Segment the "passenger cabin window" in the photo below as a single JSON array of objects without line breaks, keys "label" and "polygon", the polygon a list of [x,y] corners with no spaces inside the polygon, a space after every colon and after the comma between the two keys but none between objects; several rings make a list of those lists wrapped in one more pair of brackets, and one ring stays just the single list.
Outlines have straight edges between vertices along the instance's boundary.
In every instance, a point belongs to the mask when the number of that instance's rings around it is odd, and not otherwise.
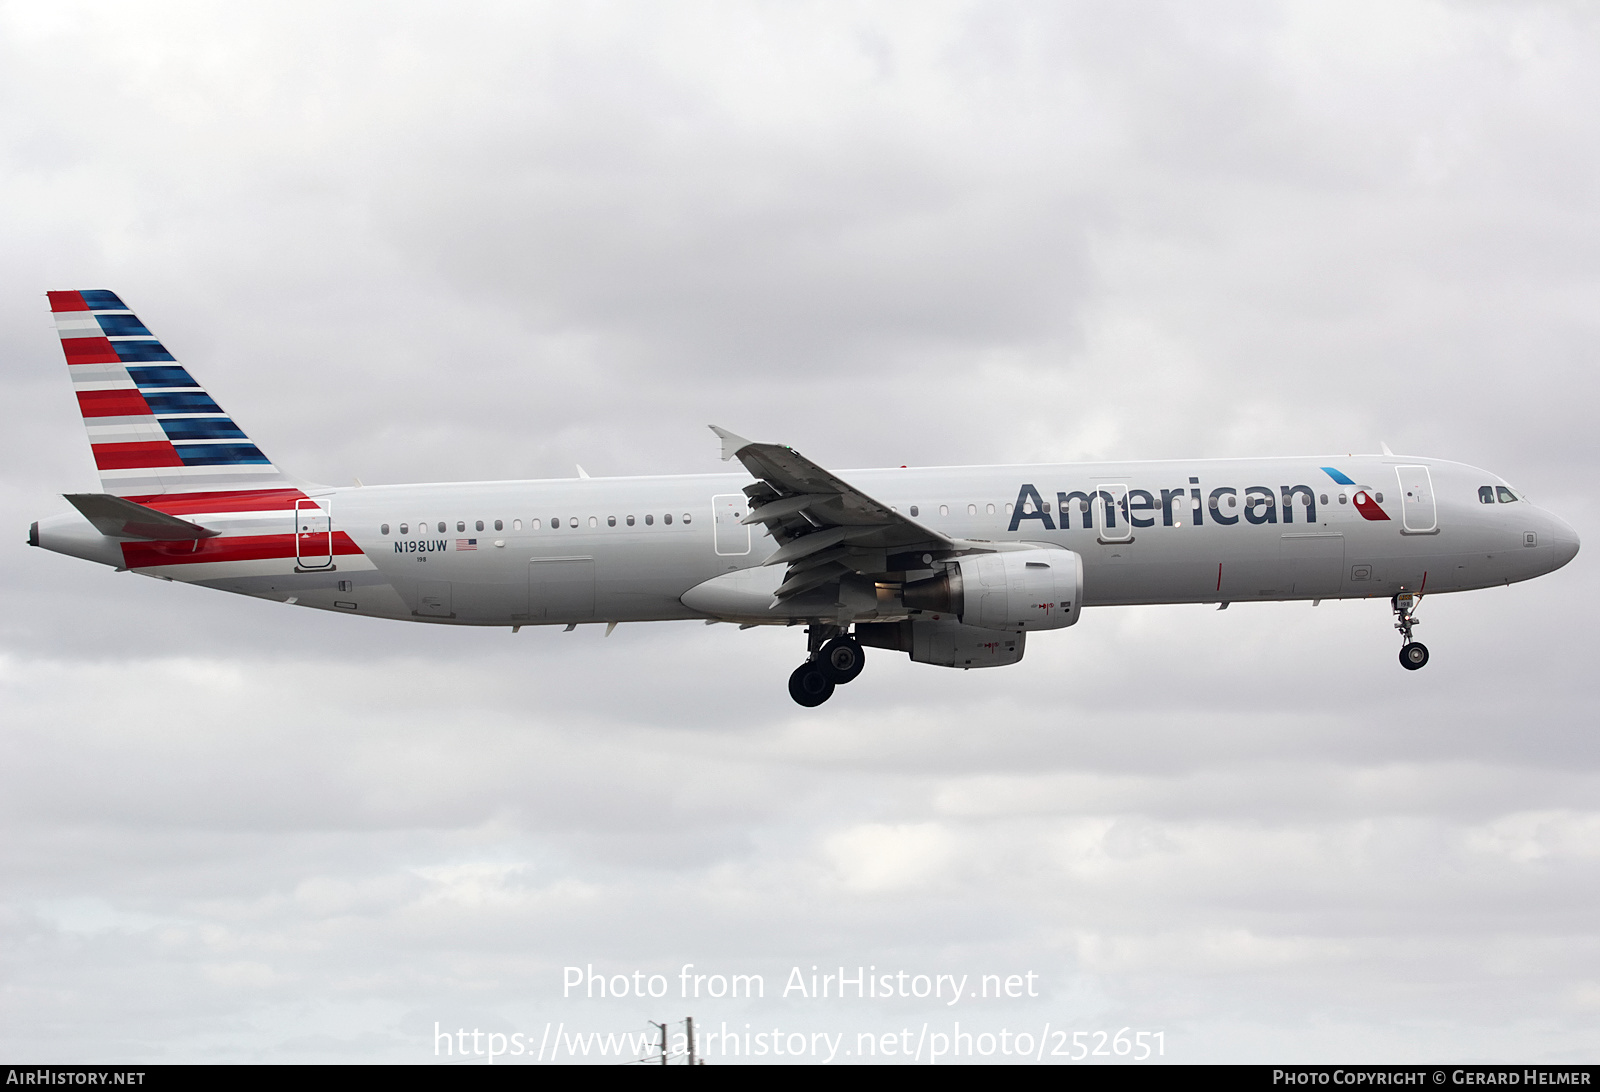
[{"label": "passenger cabin window", "polygon": [[1338,503],[1342,505],[1347,503],[1347,495],[1342,493],[1337,496]]},{"label": "passenger cabin window", "polygon": [[949,509],[948,505],[941,504],[939,507],[939,514],[942,516],[949,516]]},{"label": "passenger cabin window", "polygon": [[1496,503],[1494,486],[1485,486],[1479,487],[1478,494],[1481,503],[1488,504]]},{"label": "passenger cabin window", "polygon": [[630,527],[635,525],[635,517],[631,514],[626,517],[625,523]]},{"label": "passenger cabin window", "polygon": [[1497,489],[1498,498],[1501,503],[1511,503],[1518,500],[1517,496],[1509,489],[1500,485]]},{"label": "passenger cabin window", "polygon": [[669,513],[663,515],[663,520],[664,524],[669,525],[672,523],[673,519],[672,515]]},{"label": "passenger cabin window", "polygon": [[916,504],[909,507],[909,512],[912,517],[917,517],[919,514],[919,508]]},{"label": "passenger cabin window", "polygon": [[399,532],[402,536],[408,534],[408,524],[402,522],[399,526]]},{"label": "passenger cabin window", "polygon": [[690,513],[684,513],[682,516],[682,521],[685,525],[689,525],[691,522],[691,518],[692,518]]},{"label": "passenger cabin window", "polygon": [[390,531],[390,527],[387,523],[381,524],[381,534],[385,536],[389,535]]},{"label": "passenger cabin window", "polygon": [[475,521],[475,529],[480,532],[485,529],[485,523],[481,520]]},{"label": "passenger cabin window", "polygon": [[578,517],[569,517],[569,527],[576,528],[579,526],[579,521]]},{"label": "passenger cabin window", "polygon": [[970,516],[977,516],[977,505],[969,503],[967,507],[967,514]]},{"label": "passenger cabin window", "polygon": [[497,519],[493,522],[494,530],[501,531],[505,528],[502,520]]},{"label": "passenger cabin window", "polygon": [[559,516],[557,517],[552,517],[550,523],[551,529],[559,529],[561,526],[561,521]]},{"label": "passenger cabin window", "polygon": [[[995,505],[991,503],[986,505],[986,514],[991,515],[995,514]],[[1009,504],[1008,507],[1009,510]]]},{"label": "passenger cabin window", "polygon": [[439,521],[437,525],[437,531],[442,534],[446,532],[447,526],[444,521]]},{"label": "passenger cabin window", "polygon": [[512,520],[512,529],[520,532],[523,528],[522,521],[520,518]]},{"label": "passenger cabin window", "polygon": [[599,524],[597,517],[591,515],[588,519],[588,524],[590,528],[597,528]]},{"label": "passenger cabin window", "polygon": [[652,514],[647,514],[644,518],[645,525],[648,526],[653,525],[654,521],[654,518]]},{"label": "passenger cabin window", "polygon": [[617,522],[615,515],[607,517],[607,523],[608,527],[615,527]]},{"label": "passenger cabin window", "polygon": [[531,518],[529,525],[531,530],[540,530],[542,526],[541,520],[538,518]]},{"label": "passenger cabin window", "polygon": [[1320,503],[1326,507],[1329,503],[1329,498],[1327,494],[1321,494],[1320,497]]},{"label": "passenger cabin window", "polygon": [[457,532],[464,532],[466,529],[465,521],[457,521]]}]

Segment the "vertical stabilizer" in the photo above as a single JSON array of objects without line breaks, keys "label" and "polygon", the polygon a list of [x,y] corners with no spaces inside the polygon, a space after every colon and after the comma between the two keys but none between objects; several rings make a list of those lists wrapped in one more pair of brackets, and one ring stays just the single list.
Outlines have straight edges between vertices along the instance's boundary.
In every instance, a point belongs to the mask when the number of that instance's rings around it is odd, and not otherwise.
[{"label": "vertical stabilizer", "polygon": [[149,500],[173,495],[297,489],[298,483],[286,478],[114,293],[104,290],[52,291],[47,293],[105,494]]}]

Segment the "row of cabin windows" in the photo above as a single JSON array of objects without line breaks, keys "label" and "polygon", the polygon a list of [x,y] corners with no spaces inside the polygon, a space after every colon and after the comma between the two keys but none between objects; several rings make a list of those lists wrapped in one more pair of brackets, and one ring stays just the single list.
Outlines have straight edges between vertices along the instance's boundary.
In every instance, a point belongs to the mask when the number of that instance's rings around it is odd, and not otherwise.
[{"label": "row of cabin windows", "polygon": [[[545,524],[539,517],[528,520],[528,530],[542,530]],[[563,527],[563,517],[550,517],[548,525],[552,531]],[[429,521],[419,521],[416,525],[416,534],[429,534]],[[448,533],[449,521],[436,521],[436,533],[443,534]],[[577,529],[580,525],[580,517],[566,517],[566,526]],[[513,519],[510,526],[513,531],[523,531],[523,519]],[[398,530],[399,535],[411,534],[411,524],[399,523]],[[599,516],[588,516],[587,527],[596,528],[600,526]],[[647,514],[642,517],[644,526],[653,526],[655,522],[654,514]],[[504,531],[505,521],[497,519],[492,522],[494,531]],[[618,516],[606,516],[606,527],[618,526]],[[457,520],[455,527],[458,532],[467,532],[467,521]],[[663,514],[661,518],[664,525],[673,525],[674,519],[673,514]],[[637,521],[633,514],[623,517],[626,526],[635,526]],[[479,532],[485,531],[485,520],[476,520],[473,528]],[[388,536],[391,530],[390,524],[384,522],[380,527],[381,535]],[[681,519],[684,525],[692,524],[692,514],[683,512]]]},{"label": "row of cabin windows", "polygon": [[[1505,486],[1484,486],[1478,491],[1481,503],[1496,503],[1496,489],[1500,503],[1510,503],[1519,499]],[[1221,500],[1230,508],[1238,505],[1238,496],[1229,495],[1225,498],[1211,497],[1210,504],[1211,509],[1218,509]],[[529,530],[542,530],[542,519],[534,518],[528,521]],[[975,502],[966,505],[967,516],[977,516],[980,508]],[[549,519],[550,530],[561,529],[563,516]],[[984,506],[985,515],[997,515],[997,506],[991,502]],[[938,506],[939,516],[950,516],[950,505],[942,504]],[[580,517],[566,517],[568,527],[580,527]],[[920,516],[920,505],[911,505],[908,512],[914,519]],[[590,528],[600,527],[599,517],[591,516],[586,519]],[[417,523],[418,534],[428,534],[428,521]],[[437,521],[437,533],[447,533],[448,521]],[[655,525],[654,514],[647,514],[642,517],[645,526]],[[618,516],[606,516],[606,526],[617,527]],[[636,526],[636,516],[623,516],[626,526]],[[1004,503],[1002,512],[1008,516],[1013,512],[1013,503]],[[504,520],[493,520],[493,528],[497,531],[504,530]],[[512,530],[523,530],[523,520],[513,519]],[[467,521],[456,521],[456,531],[466,532]],[[670,513],[662,515],[664,525],[672,525],[674,518]],[[692,521],[691,513],[682,513],[682,523],[688,526]],[[401,523],[398,528],[401,535],[409,534],[409,524]],[[1348,503],[1347,494],[1339,493],[1336,501],[1342,505]],[[477,520],[474,530],[481,532],[485,530],[485,521]],[[1052,503],[1042,502],[1041,511],[1051,513]],[[390,524],[381,524],[381,534],[390,535]],[[1383,494],[1379,492],[1372,495],[1376,503],[1383,504]],[[1319,499],[1322,505],[1329,505],[1329,494],[1322,494]],[[1087,503],[1080,498],[1076,505],[1081,510],[1087,510]],[[898,511],[897,507],[890,506],[892,511]]]},{"label": "row of cabin windows", "polygon": [[[975,516],[979,514],[979,508],[977,504],[968,504],[966,507],[968,516]],[[938,506],[939,516],[950,516],[950,505],[942,504]],[[911,505],[908,510],[911,517],[915,518],[920,516],[920,505]],[[997,511],[997,506],[991,502],[985,506],[987,515],[995,515]],[[1003,507],[1004,514],[1009,516],[1013,510],[1012,503],[1005,503]],[[1042,510],[1046,512],[1050,512],[1050,504],[1046,501]],[[891,505],[891,511],[899,512],[897,507]]]},{"label": "row of cabin windows", "polygon": [[1490,486],[1486,485],[1479,488],[1478,493],[1480,502],[1485,504],[1502,503],[1513,503],[1520,499],[1513,491],[1504,486]]},{"label": "row of cabin windows", "polygon": [[[1239,497],[1230,495],[1220,501],[1216,496],[1210,499],[1210,508],[1217,509],[1223,500],[1229,508],[1237,507]],[[970,503],[966,506],[967,516],[978,516],[980,506]],[[1484,492],[1490,487],[1484,487],[1480,492],[1480,498],[1486,503],[1493,503],[1493,497]],[[997,515],[997,506],[991,503],[984,506],[986,515]],[[938,505],[939,516],[950,516],[950,505]],[[1039,510],[1045,513],[1052,512],[1052,502],[1044,501]],[[911,505],[908,513],[914,518],[920,515],[919,505]],[[1502,501],[1517,499],[1501,487]],[[1008,516],[1013,512],[1013,504],[1007,503],[1003,505],[1003,513]],[[1348,496],[1342,493],[1337,495],[1337,502],[1342,505],[1348,503]],[[1079,498],[1076,505],[1080,511],[1087,511],[1087,502]],[[1318,501],[1325,506],[1330,503],[1329,494],[1322,494]],[[1374,500],[1381,504],[1383,500],[1383,493],[1373,493]]]},{"label": "row of cabin windows", "polygon": [[[1237,506],[1238,500],[1237,496],[1230,495],[1225,498],[1227,506],[1231,508]],[[1347,494],[1341,493],[1336,496],[1337,502],[1341,505],[1347,504],[1349,500]],[[1318,499],[1319,503],[1326,506],[1331,502],[1328,494],[1321,494]],[[1210,507],[1214,510],[1219,509],[1219,498],[1214,496],[1210,500]],[[1376,492],[1371,495],[1375,501],[1380,504],[1383,502],[1383,493]],[[1255,496],[1270,496],[1270,494],[1259,494]]]}]

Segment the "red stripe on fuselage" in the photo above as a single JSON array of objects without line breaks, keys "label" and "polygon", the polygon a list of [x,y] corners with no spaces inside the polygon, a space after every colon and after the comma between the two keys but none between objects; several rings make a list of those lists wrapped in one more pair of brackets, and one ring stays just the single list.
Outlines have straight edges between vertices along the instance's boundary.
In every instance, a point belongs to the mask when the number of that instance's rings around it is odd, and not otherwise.
[{"label": "red stripe on fuselage", "polygon": [[50,302],[52,312],[87,311],[89,307],[82,297],[79,291],[48,291],[47,295]]},{"label": "red stripe on fuselage", "polygon": [[300,489],[287,489],[244,491],[219,491],[130,496],[125,499],[174,515],[188,515],[248,511],[293,510],[296,501],[308,499]]},{"label": "red stripe on fuselage", "polygon": [[101,470],[151,468],[185,465],[170,442],[164,441],[97,444],[91,445],[97,467]]},{"label": "red stripe on fuselage", "polygon": [[[121,546],[126,566],[130,568],[145,568],[179,564],[210,563],[267,560],[293,561],[297,558],[295,533],[277,535],[219,537],[194,541],[150,542],[123,542]],[[335,531],[332,536],[332,552],[334,556],[359,555],[363,552],[345,533]]]},{"label": "red stripe on fuselage", "polygon": [[149,416],[152,412],[140,392],[134,389],[115,389],[109,390],[77,392],[77,397],[83,417],[88,418],[118,416]]},{"label": "red stripe on fuselage", "polygon": [[68,365],[99,363],[121,363],[120,359],[110,341],[104,337],[63,338],[61,343]]}]

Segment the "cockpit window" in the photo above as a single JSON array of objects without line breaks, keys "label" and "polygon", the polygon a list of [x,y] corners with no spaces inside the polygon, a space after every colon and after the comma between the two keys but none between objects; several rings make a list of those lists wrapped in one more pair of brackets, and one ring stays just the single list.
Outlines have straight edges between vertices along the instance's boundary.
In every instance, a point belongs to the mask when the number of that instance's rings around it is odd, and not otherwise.
[{"label": "cockpit window", "polygon": [[1485,486],[1479,487],[1478,494],[1480,502],[1486,504],[1491,504],[1495,503],[1495,491],[1493,486]]},{"label": "cockpit window", "polygon": [[1509,488],[1502,486],[1497,487],[1498,498],[1501,503],[1512,503],[1519,499]]}]

